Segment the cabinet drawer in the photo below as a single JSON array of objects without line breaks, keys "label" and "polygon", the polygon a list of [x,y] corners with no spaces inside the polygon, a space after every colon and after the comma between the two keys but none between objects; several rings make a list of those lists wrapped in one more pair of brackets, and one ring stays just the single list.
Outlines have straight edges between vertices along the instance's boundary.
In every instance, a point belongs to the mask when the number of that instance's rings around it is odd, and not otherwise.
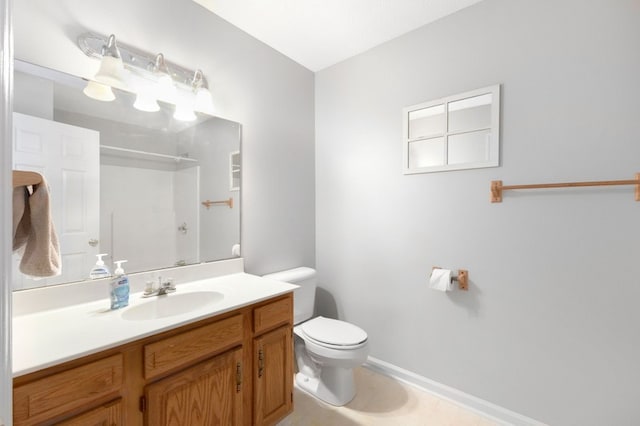
[{"label": "cabinet drawer", "polygon": [[123,354],[118,354],[93,362],[25,384],[14,389],[14,425],[30,425],[35,424],[44,419],[50,418],[90,403],[118,391],[123,383]]},{"label": "cabinet drawer", "polygon": [[293,304],[292,295],[289,295],[288,297],[254,309],[254,329],[255,333],[260,333],[273,327],[291,322],[293,314]]},{"label": "cabinet drawer", "polygon": [[175,369],[186,367],[191,363],[207,356],[242,343],[243,334],[242,325],[242,315],[238,314],[229,318],[176,335],[144,346],[144,375],[146,380]]},{"label": "cabinet drawer", "polygon": [[120,426],[124,424],[122,420],[122,400],[118,399],[102,406],[57,424],[59,426]]}]

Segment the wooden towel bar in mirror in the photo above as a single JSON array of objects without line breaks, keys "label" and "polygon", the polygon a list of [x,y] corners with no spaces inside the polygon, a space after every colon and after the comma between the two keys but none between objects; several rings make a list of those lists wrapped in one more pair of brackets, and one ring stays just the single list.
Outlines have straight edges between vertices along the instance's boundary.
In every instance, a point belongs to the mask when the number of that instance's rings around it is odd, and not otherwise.
[{"label": "wooden towel bar in mirror", "polygon": [[403,108],[403,174],[410,174],[490,167],[499,166],[500,84],[442,98]]}]

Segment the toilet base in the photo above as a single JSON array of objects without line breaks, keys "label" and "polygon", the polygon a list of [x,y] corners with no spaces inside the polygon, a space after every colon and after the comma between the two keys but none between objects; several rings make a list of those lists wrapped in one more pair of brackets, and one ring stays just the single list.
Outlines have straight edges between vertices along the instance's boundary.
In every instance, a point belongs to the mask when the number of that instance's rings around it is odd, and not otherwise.
[{"label": "toilet base", "polygon": [[320,372],[320,377],[310,377],[299,371],[295,376],[296,384],[303,390],[325,402],[335,406],[342,406],[348,403],[354,398],[356,391],[352,368],[347,368],[323,366]]}]

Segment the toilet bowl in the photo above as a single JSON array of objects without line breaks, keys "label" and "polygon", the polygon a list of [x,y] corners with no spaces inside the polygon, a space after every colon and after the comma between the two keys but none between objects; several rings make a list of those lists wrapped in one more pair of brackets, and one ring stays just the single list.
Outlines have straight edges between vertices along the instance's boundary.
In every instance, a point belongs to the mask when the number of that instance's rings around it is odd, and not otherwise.
[{"label": "toilet bowl", "polygon": [[294,291],[294,347],[298,371],[295,376],[295,381],[299,388],[332,405],[341,406],[352,400],[356,392],[352,369],[366,361],[369,352],[368,337],[365,331],[353,324],[347,322],[320,316],[313,318],[316,283],[316,271],[310,268],[298,268],[267,275],[266,278],[292,283],[300,287]]}]

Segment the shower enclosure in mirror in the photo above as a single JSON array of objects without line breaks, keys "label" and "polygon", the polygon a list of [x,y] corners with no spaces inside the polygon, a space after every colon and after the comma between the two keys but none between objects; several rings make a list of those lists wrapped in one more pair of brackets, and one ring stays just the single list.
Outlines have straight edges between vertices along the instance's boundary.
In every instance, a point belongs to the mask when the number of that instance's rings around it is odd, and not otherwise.
[{"label": "shower enclosure in mirror", "polygon": [[405,174],[422,173],[499,166],[500,85],[493,86],[414,105],[403,109],[403,170]]},{"label": "shower enclosure in mirror", "polygon": [[[14,169],[37,171],[44,176],[50,188],[51,213],[61,246],[62,275],[35,281],[19,272],[20,254],[14,254],[13,285],[15,290],[86,280],[98,254],[106,253],[105,262],[112,270],[113,260],[127,260],[125,271],[130,273],[232,258],[232,246],[240,244],[240,186],[241,166],[240,147],[241,127],[238,123],[198,113],[195,121],[186,122],[173,119],[173,106],[162,104],[159,112],[145,112],[134,109],[135,94],[114,89],[117,98],[110,102],[98,101],[82,94],[87,81],[80,78],[16,60],[14,84]],[[203,206],[203,200],[224,200],[229,202]]]}]

